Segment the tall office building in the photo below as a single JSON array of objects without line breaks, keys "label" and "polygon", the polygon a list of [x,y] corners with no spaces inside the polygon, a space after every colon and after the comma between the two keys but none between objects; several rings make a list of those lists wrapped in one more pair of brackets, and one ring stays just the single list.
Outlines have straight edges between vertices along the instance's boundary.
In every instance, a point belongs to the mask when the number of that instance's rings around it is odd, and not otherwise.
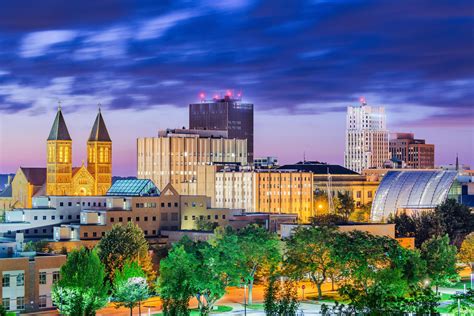
[{"label": "tall office building", "polygon": [[347,110],[346,123],[345,165],[345,167],[360,173],[365,169],[376,168],[382,168],[385,161],[389,159],[389,135],[386,125],[386,117],[384,107],[369,107],[363,98],[360,106],[349,106]]},{"label": "tall office building", "polygon": [[413,133],[395,133],[390,140],[389,145],[391,157],[398,159],[404,162],[408,168],[419,169],[427,169],[434,168],[434,144],[426,144],[425,139],[415,139]]},{"label": "tall office building", "polygon": [[189,128],[201,130],[223,130],[228,132],[228,139],[247,139],[247,163],[253,163],[253,148],[254,138],[253,115],[254,104],[242,102],[240,98],[232,98],[230,92],[223,98],[215,98],[212,100],[202,100],[202,102],[189,105]]},{"label": "tall office building", "polygon": [[151,179],[158,188],[162,189],[170,182],[173,186],[177,191],[193,192],[192,189],[185,186],[192,186],[196,179],[198,166],[213,164],[225,164],[227,163],[245,165],[247,164],[247,141],[244,139],[231,139],[225,137],[226,132],[220,131],[206,131],[179,129],[174,130],[168,129],[159,133],[158,137],[137,138],[137,165],[138,169],[137,176],[141,179]]}]

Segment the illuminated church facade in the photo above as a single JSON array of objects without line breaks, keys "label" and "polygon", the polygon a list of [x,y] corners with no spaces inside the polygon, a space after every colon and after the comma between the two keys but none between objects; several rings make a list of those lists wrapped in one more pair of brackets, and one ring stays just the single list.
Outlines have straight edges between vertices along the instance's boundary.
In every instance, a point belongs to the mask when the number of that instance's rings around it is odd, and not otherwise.
[{"label": "illuminated church facade", "polygon": [[87,165],[82,164],[80,167],[72,167],[72,141],[60,107],[59,107],[47,141],[46,195],[105,195],[111,185],[112,179],[112,142],[107,129],[100,108],[94,123],[87,144]]}]

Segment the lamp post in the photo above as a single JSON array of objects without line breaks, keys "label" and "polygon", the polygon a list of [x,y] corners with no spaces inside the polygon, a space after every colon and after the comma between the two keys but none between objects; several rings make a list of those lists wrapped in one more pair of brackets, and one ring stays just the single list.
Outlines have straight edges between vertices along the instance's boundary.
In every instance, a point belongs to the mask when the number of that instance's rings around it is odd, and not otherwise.
[{"label": "lamp post", "polygon": [[244,284],[244,315],[246,316],[247,298],[246,300],[247,286],[246,281]]}]

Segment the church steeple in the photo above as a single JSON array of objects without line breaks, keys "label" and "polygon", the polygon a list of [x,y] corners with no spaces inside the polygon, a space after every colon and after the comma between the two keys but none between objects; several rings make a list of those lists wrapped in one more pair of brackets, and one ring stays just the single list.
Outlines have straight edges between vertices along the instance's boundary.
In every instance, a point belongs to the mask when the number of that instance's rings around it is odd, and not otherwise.
[{"label": "church steeple", "polygon": [[67,126],[64,119],[61,108],[61,104],[60,106],[59,104],[57,113],[50,132],[49,136],[47,140],[71,140],[71,138],[67,128]]},{"label": "church steeple", "polygon": [[100,106],[98,112],[88,140],[89,141],[101,141],[110,142],[111,140],[107,129],[101,113]]},{"label": "church steeple", "polygon": [[111,184],[112,176],[112,142],[106,127],[101,111],[99,106],[98,113],[94,122],[87,144],[88,159],[87,160],[87,168],[90,173],[95,179],[95,191],[97,195],[105,195]]},{"label": "church steeple", "polygon": [[47,195],[69,195],[71,190],[72,164],[72,140],[68,131],[62,112],[60,104],[50,132],[47,141],[47,188],[46,186]]}]

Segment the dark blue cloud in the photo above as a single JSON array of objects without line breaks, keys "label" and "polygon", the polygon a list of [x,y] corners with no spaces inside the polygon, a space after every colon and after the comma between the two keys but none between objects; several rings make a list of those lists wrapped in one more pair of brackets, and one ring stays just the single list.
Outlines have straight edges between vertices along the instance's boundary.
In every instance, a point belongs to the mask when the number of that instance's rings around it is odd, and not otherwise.
[{"label": "dark blue cloud", "polygon": [[[360,94],[374,95],[386,105],[410,104],[438,108],[442,112],[458,113],[473,119],[474,75],[473,1],[238,1],[55,1],[49,0],[22,5],[15,1],[7,1],[0,11],[0,79],[0,111],[12,112],[26,110],[23,104],[9,102],[12,94],[24,92],[31,88],[49,91],[52,100],[57,97],[80,96],[74,102],[88,102],[94,98],[103,100],[110,109],[143,108],[165,104],[183,106],[194,100],[201,90],[210,94],[230,88],[240,90],[262,110],[274,108],[292,113],[314,113],[344,111],[343,103],[353,103]],[[56,78],[72,78],[72,83],[58,87],[51,83]],[[29,106],[33,108],[41,106],[32,101]],[[14,85],[13,89],[1,88]]]}]

